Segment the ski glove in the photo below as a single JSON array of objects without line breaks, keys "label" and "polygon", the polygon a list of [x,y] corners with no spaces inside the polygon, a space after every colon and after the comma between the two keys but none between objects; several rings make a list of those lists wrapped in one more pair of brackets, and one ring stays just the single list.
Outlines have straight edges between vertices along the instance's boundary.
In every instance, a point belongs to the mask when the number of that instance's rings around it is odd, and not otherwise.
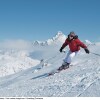
[{"label": "ski glove", "polygon": [[85,50],[85,52],[89,54],[90,52],[87,48],[83,49]]},{"label": "ski glove", "polygon": [[61,47],[59,51],[62,52],[63,48]]}]

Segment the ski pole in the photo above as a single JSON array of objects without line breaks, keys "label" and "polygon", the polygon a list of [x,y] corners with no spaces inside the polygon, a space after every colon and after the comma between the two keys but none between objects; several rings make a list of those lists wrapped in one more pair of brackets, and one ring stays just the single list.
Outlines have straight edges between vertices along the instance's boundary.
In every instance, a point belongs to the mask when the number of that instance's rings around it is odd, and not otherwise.
[{"label": "ski pole", "polygon": [[[57,54],[45,60],[43,59],[40,61],[42,62],[41,65],[43,62],[43,67],[45,63],[46,64],[58,56],[59,56],[60,52],[57,52]],[[66,53],[66,51],[61,51],[64,53]]]},{"label": "ski pole", "polygon": [[[60,52],[57,53],[57,54],[52,57],[49,58],[44,61],[47,62],[53,59],[58,56]],[[66,51],[61,51],[64,53],[66,53]]]},{"label": "ski pole", "polygon": [[100,56],[100,54],[94,53],[95,52],[90,52],[90,53],[95,55]]},{"label": "ski pole", "polygon": [[57,53],[57,54],[49,58],[44,60],[45,59],[40,60],[43,61],[44,63],[48,63],[46,62],[50,61],[59,55],[59,53]]}]

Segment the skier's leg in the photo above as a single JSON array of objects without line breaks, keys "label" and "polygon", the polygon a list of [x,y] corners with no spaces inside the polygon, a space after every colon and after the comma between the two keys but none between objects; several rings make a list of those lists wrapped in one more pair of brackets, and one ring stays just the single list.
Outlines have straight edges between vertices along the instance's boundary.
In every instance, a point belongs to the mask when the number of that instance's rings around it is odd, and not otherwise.
[{"label": "skier's leg", "polygon": [[65,66],[69,67],[69,64],[66,60],[69,56],[71,52],[69,51],[67,54],[67,55],[63,61],[62,66],[58,68],[59,71],[63,69],[64,69]]},{"label": "skier's leg", "polygon": [[74,52],[69,51],[67,54],[67,55],[64,60],[63,64],[63,66],[65,62],[66,63],[64,68],[65,70],[68,66],[69,68],[69,66],[72,61],[73,57],[77,55],[78,51]]},{"label": "skier's leg", "polygon": [[69,51],[68,52],[64,60],[63,61],[63,65],[65,65],[67,63],[71,63],[71,53],[73,52]]},{"label": "skier's leg", "polygon": [[69,68],[70,63],[72,62],[72,58],[77,55],[78,51],[74,52],[69,51],[66,56],[64,60],[63,61],[61,68],[60,66],[58,70],[60,70],[64,69]]},{"label": "skier's leg", "polygon": [[77,55],[78,51],[74,52],[69,51],[67,55],[64,60],[64,62],[71,63],[73,58],[73,57]]}]

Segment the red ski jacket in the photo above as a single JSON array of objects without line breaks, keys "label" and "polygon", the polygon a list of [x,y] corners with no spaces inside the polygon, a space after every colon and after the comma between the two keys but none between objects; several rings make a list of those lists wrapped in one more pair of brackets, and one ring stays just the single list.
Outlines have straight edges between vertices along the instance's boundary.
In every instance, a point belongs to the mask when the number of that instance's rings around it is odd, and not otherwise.
[{"label": "red ski jacket", "polygon": [[85,48],[87,48],[87,46],[77,38],[78,39],[74,39],[70,41],[69,42],[68,37],[63,44],[62,46],[63,50],[68,44],[71,52],[79,51],[80,49],[80,47]]}]

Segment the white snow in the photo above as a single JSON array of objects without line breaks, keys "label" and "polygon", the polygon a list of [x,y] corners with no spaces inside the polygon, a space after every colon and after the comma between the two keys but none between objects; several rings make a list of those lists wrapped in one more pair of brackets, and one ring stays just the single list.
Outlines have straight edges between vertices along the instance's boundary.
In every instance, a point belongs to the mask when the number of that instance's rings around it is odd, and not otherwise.
[{"label": "white snow", "polygon": [[25,69],[31,68],[31,67],[35,66],[41,62],[38,60],[33,59],[28,56],[28,52],[27,51],[19,50],[18,51],[14,50],[15,51],[10,50],[6,52],[4,52],[3,49],[0,53],[0,77],[12,74],[16,73]]},{"label": "white snow", "polygon": [[86,43],[91,44],[92,44],[89,40],[85,40]]},{"label": "white snow", "polygon": [[[85,97],[90,96],[99,97],[100,95],[100,55],[100,43],[95,43],[95,45],[89,45],[88,47],[91,53],[87,55],[83,49],[81,49],[79,54],[73,59],[72,65],[69,69],[61,71],[60,73],[55,73],[57,74],[47,77],[46,78],[46,73],[50,72],[54,70],[60,66],[66,54],[64,53],[60,53],[59,50],[61,44],[54,43],[53,45],[32,45],[31,51],[28,49],[23,50],[19,50],[13,49],[15,50],[1,49],[0,52],[0,96],[3,97]],[[63,40],[66,38],[63,38],[63,39],[59,37],[59,39]],[[68,48],[66,48],[66,52],[68,52]],[[57,34],[61,36],[63,35],[59,34]],[[92,54],[95,53],[99,55]],[[54,39],[55,40],[58,38]]]}]

